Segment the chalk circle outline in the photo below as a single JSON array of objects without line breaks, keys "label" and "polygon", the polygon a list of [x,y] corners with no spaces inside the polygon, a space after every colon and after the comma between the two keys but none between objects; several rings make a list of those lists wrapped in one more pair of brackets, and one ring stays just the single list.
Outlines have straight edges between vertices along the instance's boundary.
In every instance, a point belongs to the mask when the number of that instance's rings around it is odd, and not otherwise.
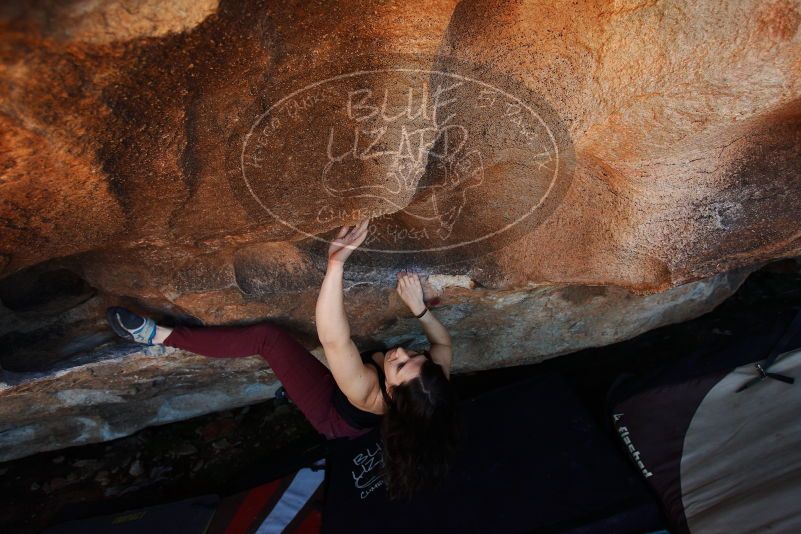
[{"label": "chalk circle outline", "polygon": [[435,253],[462,247],[466,247],[499,235],[509,230],[530,216],[545,203],[559,180],[560,166],[560,156],[559,145],[552,130],[539,114],[520,98],[506,91],[478,79],[446,71],[420,68],[398,67],[358,70],[330,77],[307,85],[290,93],[273,104],[263,113],[259,115],[245,136],[240,157],[240,169],[246,188],[258,205],[277,221],[298,233],[317,241],[330,244],[331,240],[307,232],[284,220],[267,207],[253,190],[245,170],[245,156],[249,142],[259,124],[277,108],[287,101],[302,93],[334,81],[360,76],[394,72],[424,74],[429,76],[440,75],[478,84],[516,101],[533,116],[537,119],[547,133],[555,153],[555,166],[547,191],[541,197],[538,203],[522,216],[499,229],[475,239],[433,248],[392,250],[371,248],[363,246],[358,247],[360,251],[393,254]]}]

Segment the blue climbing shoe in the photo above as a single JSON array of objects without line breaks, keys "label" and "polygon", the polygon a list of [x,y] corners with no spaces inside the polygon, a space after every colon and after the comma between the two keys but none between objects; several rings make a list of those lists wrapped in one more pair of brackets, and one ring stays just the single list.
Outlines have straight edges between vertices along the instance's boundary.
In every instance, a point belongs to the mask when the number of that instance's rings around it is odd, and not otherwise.
[{"label": "blue climbing shoe", "polygon": [[130,341],[150,345],[154,344],[152,341],[156,333],[156,323],[152,319],[140,316],[122,307],[109,307],[106,311],[106,317],[109,324],[115,333],[121,337]]}]

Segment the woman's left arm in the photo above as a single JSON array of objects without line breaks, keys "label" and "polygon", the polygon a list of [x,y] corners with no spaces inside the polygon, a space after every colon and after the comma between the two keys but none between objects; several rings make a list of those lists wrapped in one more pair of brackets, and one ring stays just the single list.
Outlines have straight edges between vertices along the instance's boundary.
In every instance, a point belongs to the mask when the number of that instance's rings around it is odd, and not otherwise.
[{"label": "woman's left arm", "polygon": [[374,393],[378,378],[362,361],[357,348],[351,339],[349,326],[344,306],[343,285],[344,265],[351,252],[363,242],[367,234],[368,221],[363,221],[353,228],[343,227],[336,239],[329,248],[328,266],[316,305],[316,322],[318,337],[322,345],[331,371],[337,384],[348,399],[357,404],[366,402]]},{"label": "woman's left arm", "polygon": [[398,279],[397,292],[413,314],[418,315],[425,333],[431,345],[430,350],[431,359],[443,369],[445,376],[449,378],[452,362],[452,340],[446,329],[437,319],[424,301],[424,295],[421,283],[416,273],[401,272],[397,274]]}]

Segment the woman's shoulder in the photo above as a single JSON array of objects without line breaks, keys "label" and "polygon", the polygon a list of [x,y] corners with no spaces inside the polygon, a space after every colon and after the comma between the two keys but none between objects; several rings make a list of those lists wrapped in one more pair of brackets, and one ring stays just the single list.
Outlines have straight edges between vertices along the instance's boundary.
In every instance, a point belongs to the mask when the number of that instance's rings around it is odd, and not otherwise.
[{"label": "woman's shoulder", "polygon": [[386,411],[386,405],[380,387],[381,389],[377,374],[378,371],[369,366],[368,367],[369,371],[368,372],[376,375],[376,379],[375,384],[365,400],[361,402],[354,402],[353,400],[349,399],[350,404],[359,410],[382,416]]},{"label": "woman's shoulder", "polygon": [[357,403],[348,398],[338,389],[332,400],[335,409],[346,422],[356,428],[366,428],[376,426],[384,412],[379,412],[374,409],[371,403]]},{"label": "woman's shoulder", "polygon": [[367,372],[371,382],[371,390],[368,394],[365,400],[360,402],[348,399],[349,403],[357,409],[379,415],[385,413],[386,409],[382,393],[381,394],[382,371],[371,355],[378,351],[366,351],[360,353],[362,361],[366,364]]}]

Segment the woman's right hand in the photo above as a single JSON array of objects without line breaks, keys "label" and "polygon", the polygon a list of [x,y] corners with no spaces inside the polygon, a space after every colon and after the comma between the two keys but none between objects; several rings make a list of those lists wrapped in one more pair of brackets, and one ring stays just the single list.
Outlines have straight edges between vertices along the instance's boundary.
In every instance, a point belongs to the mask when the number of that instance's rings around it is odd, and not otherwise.
[{"label": "woman's right hand", "polygon": [[348,226],[343,226],[340,230],[335,240],[331,242],[328,252],[328,260],[329,264],[336,263],[341,265],[345,263],[350,254],[363,243],[368,233],[369,219],[365,219],[358,224],[352,227]]},{"label": "woman's right hand", "polygon": [[426,306],[424,300],[423,289],[420,281],[416,273],[410,273],[406,271],[402,271],[397,273],[398,282],[397,287],[397,292],[403,301],[414,315],[418,315],[423,312]]}]

